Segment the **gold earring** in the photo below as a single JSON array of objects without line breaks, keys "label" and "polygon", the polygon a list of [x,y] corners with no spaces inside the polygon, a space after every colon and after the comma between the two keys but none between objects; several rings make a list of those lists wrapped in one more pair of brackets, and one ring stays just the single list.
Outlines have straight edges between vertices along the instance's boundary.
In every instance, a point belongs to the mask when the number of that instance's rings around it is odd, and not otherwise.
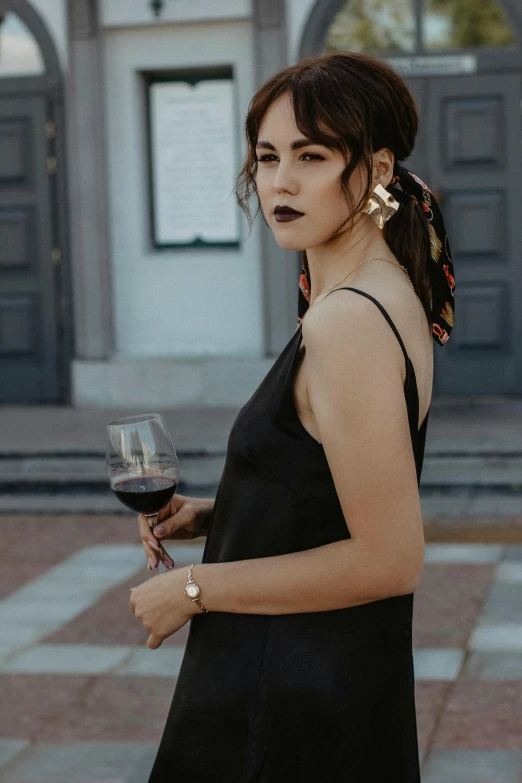
[{"label": "gold earring", "polygon": [[392,194],[388,191],[379,183],[374,188],[370,197],[362,211],[370,215],[377,224],[380,229],[383,229],[384,225],[396,212],[400,205],[395,199]]}]

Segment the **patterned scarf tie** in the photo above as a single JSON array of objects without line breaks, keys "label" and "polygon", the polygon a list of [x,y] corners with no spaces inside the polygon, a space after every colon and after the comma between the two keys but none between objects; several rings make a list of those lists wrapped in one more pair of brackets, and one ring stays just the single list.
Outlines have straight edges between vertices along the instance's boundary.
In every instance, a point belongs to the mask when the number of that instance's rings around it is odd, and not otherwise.
[{"label": "patterned scarf tie", "polygon": [[[455,285],[454,270],[449,243],[440,209],[432,192],[421,179],[396,162],[394,169],[394,175],[388,188],[399,201],[404,199],[404,194],[413,198],[420,204],[427,218],[430,242],[426,260],[426,271],[431,281],[432,289],[431,309],[433,320],[432,335],[435,342],[442,346],[447,343],[454,324],[455,300]],[[303,261],[299,284],[298,311],[298,327],[301,322],[309,306],[310,296],[310,281]],[[395,187],[399,183],[403,191]]]}]

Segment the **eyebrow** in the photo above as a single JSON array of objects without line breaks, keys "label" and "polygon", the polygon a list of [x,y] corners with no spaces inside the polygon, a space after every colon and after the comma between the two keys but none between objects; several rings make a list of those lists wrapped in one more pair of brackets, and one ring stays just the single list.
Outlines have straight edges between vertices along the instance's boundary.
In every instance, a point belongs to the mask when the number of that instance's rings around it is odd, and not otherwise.
[{"label": "eyebrow", "polygon": [[[318,145],[319,143],[312,140],[303,138],[295,141],[290,145],[292,150],[297,150],[307,146],[314,145]],[[265,140],[258,140],[256,146],[257,148],[266,149],[270,150],[275,151],[276,149],[269,141]]]}]

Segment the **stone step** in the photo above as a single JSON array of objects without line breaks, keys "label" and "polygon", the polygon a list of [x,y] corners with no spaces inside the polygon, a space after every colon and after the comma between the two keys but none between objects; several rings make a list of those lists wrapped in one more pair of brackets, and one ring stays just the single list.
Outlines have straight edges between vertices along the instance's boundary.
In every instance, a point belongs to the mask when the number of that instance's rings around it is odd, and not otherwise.
[{"label": "stone step", "polygon": [[[48,490],[55,491],[84,491],[88,489],[92,492],[103,491],[108,485],[108,475],[104,456],[60,456],[28,456],[0,459],[0,493],[36,492]],[[179,458],[180,474],[180,492],[189,487],[193,488],[218,484],[224,465],[224,454],[212,454],[203,456],[185,456]]]},{"label": "stone step", "polygon": [[[49,455],[104,456],[106,445],[106,422],[122,417],[146,412],[146,409],[124,409],[72,408],[64,406],[21,406],[0,406],[0,455],[22,457],[26,455]],[[185,407],[161,411],[180,459],[186,454],[220,454],[225,451],[229,433],[237,413],[238,408],[222,407],[194,408]]]},{"label": "stone step", "polygon": [[[35,492],[46,490],[59,491],[65,488],[69,491],[103,491],[108,481],[105,460],[102,455],[30,455],[0,458],[0,493]],[[477,455],[444,456],[427,454],[424,461],[421,488],[425,493],[455,489],[487,489],[509,493],[522,493],[522,456]],[[179,456],[180,474],[180,488],[218,485],[226,457],[223,453],[197,454]]]},{"label": "stone step", "polygon": [[[55,454],[0,456],[0,513],[28,514],[39,513],[132,514],[115,497],[109,488],[105,460],[102,454]],[[522,515],[522,455],[469,455],[465,454],[446,456],[426,454],[424,463],[420,492],[423,514],[429,517],[465,515]],[[223,453],[186,452],[179,456],[180,470],[179,493],[203,497],[214,497],[222,473],[225,457]]]},{"label": "stone step", "polygon": [[[50,493],[46,492],[9,494],[0,492],[0,515],[10,514],[15,515],[57,514],[74,515],[127,515],[136,518],[136,512],[131,511],[118,501],[116,497],[108,488],[97,492],[64,492]],[[182,493],[198,497],[215,497],[217,486],[199,486],[196,491],[190,488]]]},{"label": "stone step", "polygon": [[497,487],[507,491],[522,492],[522,455],[458,455],[444,456],[427,454],[424,461],[421,482],[423,487],[486,487],[493,488]]},{"label": "stone step", "polygon": [[[444,492],[427,490],[421,487],[420,498],[423,518],[438,527],[470,527],[498,525],[502,524],[522,530],[522,494],[495,492],[486,490],[451,490]],[[118,514],[135,516],[135,512],[129,510],[119,502],[107,486],[94,491],[74,489],[70,490],[66,487],[62,487],[61,491],[17,492],[0,492],[0,514],[20,515],[25,514],[88,514],[95,515]],[[182,494],[199,497],[214,497],[217,489],[217,485],[197,486],[184,488]]]}]

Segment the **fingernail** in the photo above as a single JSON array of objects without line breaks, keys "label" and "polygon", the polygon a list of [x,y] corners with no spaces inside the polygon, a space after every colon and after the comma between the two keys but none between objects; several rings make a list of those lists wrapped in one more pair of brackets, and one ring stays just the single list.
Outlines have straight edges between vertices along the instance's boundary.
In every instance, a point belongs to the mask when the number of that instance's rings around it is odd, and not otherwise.
[{"label": "fingernail", "polygon": [[161,536],[165,534],[165,529],[162,525],[158,525],[154,527],[154,534],[157,535]]},{"label": "fingernail", "polygon": [[163,555],[163,562],[164,560],[165,564],[170,564],[172,567],[174,564],[174,562],[167,552],[166,551]]},{"label": "fingernail", "polygon": [[148,540],[149,545],[154,549],[159,552],[161,551],[161,549],[158,543],[154,540]]},{"label": "fingernail", "polygon": [[155,568],[155,563],[152,557],[149,557],[148,560],[148,570],[153,570],[151,569]]}]

